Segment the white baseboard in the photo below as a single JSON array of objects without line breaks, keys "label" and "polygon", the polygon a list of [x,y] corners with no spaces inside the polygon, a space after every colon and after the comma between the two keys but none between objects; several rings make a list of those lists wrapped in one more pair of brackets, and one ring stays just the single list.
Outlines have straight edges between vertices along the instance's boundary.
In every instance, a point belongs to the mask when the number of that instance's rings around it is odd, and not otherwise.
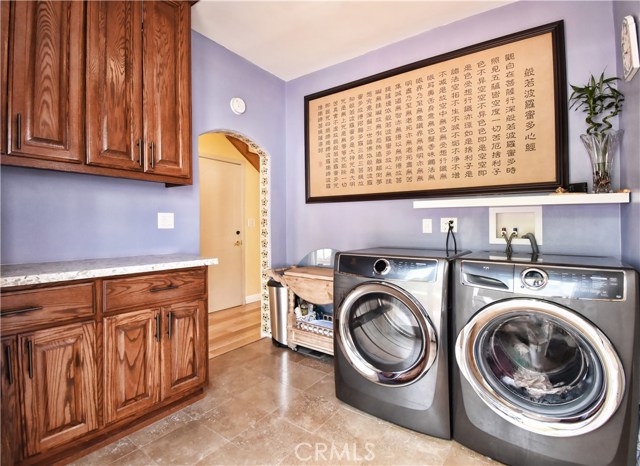
[{"label": "white baseboard", "polygon": [[260,301],[261,297],[261,294],[257,293],[259,294],[256,294],[248,296],[245,297],[245,304],[248,304],[254,302]]}]

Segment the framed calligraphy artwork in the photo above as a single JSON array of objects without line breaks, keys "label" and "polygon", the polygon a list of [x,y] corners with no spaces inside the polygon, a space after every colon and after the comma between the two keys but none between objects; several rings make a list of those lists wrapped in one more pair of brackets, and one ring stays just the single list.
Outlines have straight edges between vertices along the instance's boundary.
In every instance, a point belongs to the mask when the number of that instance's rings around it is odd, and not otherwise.
[{"label": "framed calligraphy artwork", "polygon": [[566,183],[568,161],[564,23],[560,21],[482,43],[395,69],[305,97],[306,202],[310,203],[515,192],[552,191]]}]

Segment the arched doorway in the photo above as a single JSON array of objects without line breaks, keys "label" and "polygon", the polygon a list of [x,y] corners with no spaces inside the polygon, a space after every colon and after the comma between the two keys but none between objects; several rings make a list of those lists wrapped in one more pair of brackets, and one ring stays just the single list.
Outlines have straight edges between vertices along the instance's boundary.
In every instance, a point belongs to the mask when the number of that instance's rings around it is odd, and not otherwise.
[{"label": "arched doorway", "polygon": [[271,267],[270,242],[270,194],[269,196],[270,164],[269,155],[259,146],[243,134],[230,130],[212,130],[200,136],[213,133],[228,136],[231,141],[239,152],[243,152],[242,144],[245,146],[246,151],[257,155],[259,159],[259,216],[258,225],[259,235],[260,289],[260,312],[261,316],[260,329],[262,336],[269,335],[270,331],[270,326],[268,292],[267,283],[269,279],[268,272]]}]

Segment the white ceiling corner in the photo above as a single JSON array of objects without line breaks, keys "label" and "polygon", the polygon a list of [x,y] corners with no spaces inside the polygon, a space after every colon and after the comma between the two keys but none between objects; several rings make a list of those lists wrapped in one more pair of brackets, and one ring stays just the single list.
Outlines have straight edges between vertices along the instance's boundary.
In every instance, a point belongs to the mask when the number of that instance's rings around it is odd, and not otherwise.
[{"label": "white ceiling corner", "polygon": [[259,0],[201,0],[192,7],[192,28],[197,32],[280,78],[287,81],[359,56],[371,51],[433,29],[510,3],[515,0],[488,1],[484,0],[450,0],[446,1],[424,0],[395,1],[383,0],[289,0],[281,1]]}]

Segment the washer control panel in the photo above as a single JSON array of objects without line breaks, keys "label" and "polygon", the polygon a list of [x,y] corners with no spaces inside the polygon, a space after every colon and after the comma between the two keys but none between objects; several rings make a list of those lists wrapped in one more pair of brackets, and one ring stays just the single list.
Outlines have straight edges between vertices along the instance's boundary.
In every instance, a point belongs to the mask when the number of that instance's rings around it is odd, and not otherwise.
[{"label": "washer control panel", "polygon": [[337,272],[356,275],[369,278],[374,278],[395,280],[434,282],[437,278],[438,261],[434,259],[425,259],[380,257],[351,255],[341,255],[339,261],[337,268]]},{"label": "washer control panel", "polygon": [[625,274],[623,270],[602,269],[556,266],[541,266],[475,261],[462,261],[462,283],[465,285],[544,297],[561,297],[573,299],[610,300],[623,300],[625,291]]},{"label": "washer control panel", "polygon": [[541,289],[547,285],[548,281],[548,277],[547,273],[543,270],[536,268],[529,268],[522,271],[521,275],[521,279],[524,286],[529,289],[533,290],[537,290]]},{"label": "washer control panel", "polygon": [[566,268],[558,267],[541,269],[535,268],[525,268],[515,267],[520,270],[521,286],[539,292],[538,294],[549,297],[560,296],[575,299],[586,299],[619,300],[624,298],[624,271]]}]

